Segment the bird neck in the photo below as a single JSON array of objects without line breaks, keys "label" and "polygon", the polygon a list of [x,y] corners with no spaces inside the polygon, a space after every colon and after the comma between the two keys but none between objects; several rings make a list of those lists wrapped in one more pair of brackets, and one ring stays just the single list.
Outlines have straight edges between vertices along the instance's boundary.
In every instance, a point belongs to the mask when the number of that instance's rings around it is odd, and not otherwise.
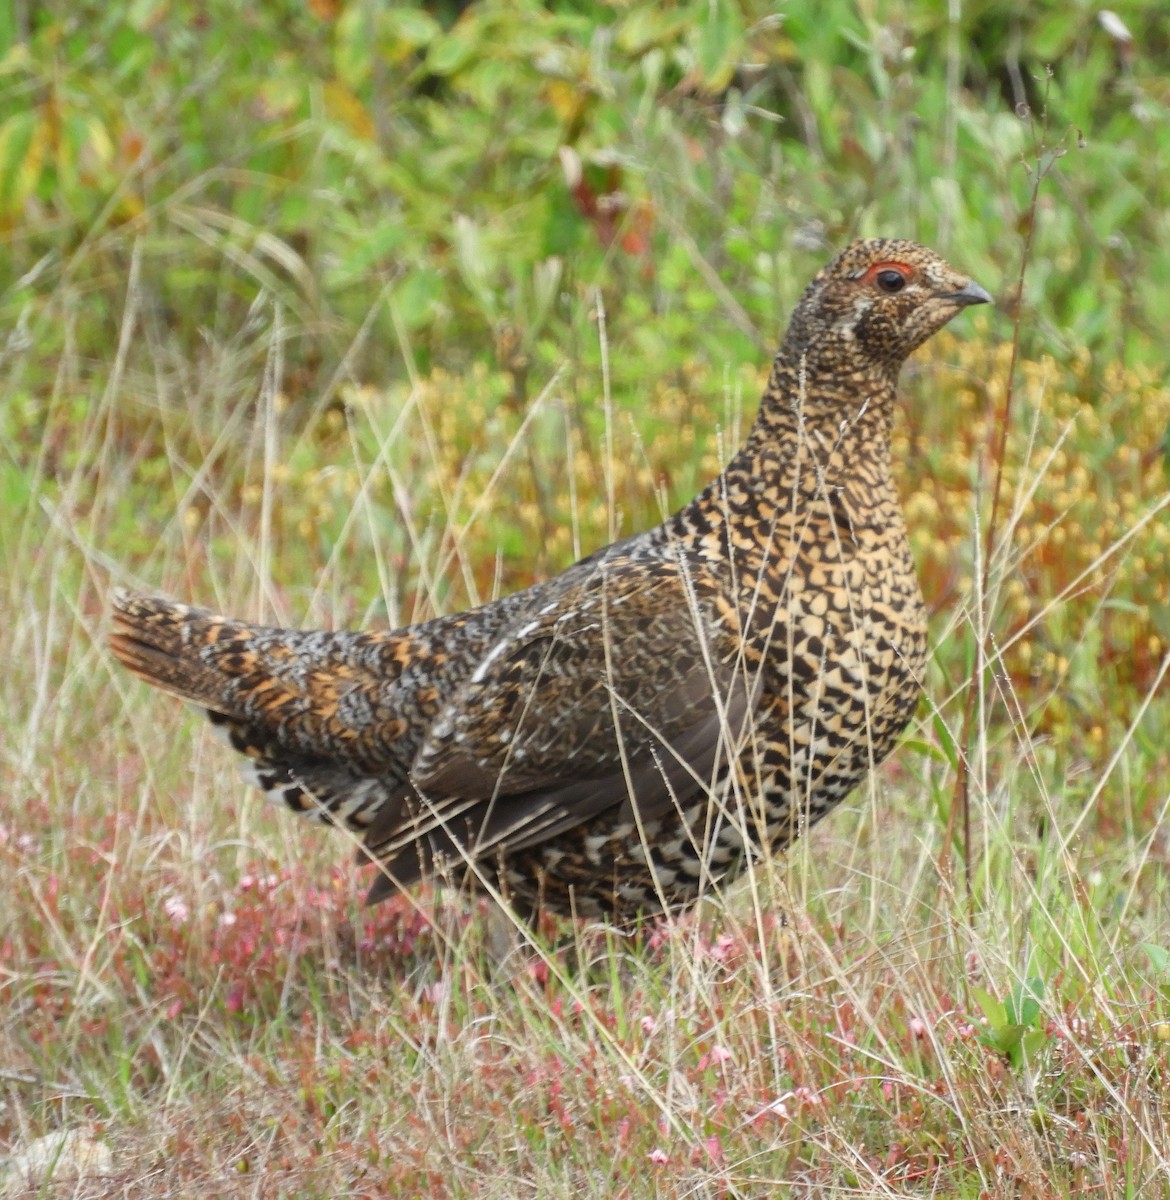
[{"label": "bird neck", "polygon": [[835,370],[811,363],[808,355],[787,355],[782,351],[774,362],[756,419],[745,443],[711,487],[718,494],[707,498],[732,509],[790,508],[797,499],[840,488],[855,492],[866,507],[896,502],[891,473],[890,436],[896,395],[895,378],[883,368]]},{"label": "bird neck", "polygon": [[809,452],[825,469],[845,455],[842,470],[853,460],[847,452],[888,449],[896,395],[896,375],[877,362],[860,366],[836,361],[832,364],[816,363],[810,355],[790,355],[782,351],[774,362],[748,443],[779,444]]}]

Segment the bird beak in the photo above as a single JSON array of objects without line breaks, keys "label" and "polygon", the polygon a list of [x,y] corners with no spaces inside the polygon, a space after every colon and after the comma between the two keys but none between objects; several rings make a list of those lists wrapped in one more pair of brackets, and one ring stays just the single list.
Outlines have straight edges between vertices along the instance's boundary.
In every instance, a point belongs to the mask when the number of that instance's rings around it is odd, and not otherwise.
[{"label": "bird beak", "polygon": [[962,307],[977,304],[993,302],[993,297],[983,288],[970,279],[961,289],[941,294],[939,298],[947,300]]}]

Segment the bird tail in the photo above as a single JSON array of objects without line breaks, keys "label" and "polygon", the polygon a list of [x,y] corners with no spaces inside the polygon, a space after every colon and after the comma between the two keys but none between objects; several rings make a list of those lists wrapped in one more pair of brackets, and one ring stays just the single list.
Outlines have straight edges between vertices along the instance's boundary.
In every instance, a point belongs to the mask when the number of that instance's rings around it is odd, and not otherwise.
[{"label": "bird tail", "polygon": [[235,707],[226,690],[231,678],[221,667],[209,665],[202,656],[204,650],[226,640],[245,641],[254,627],[163,598],[145,596],[118,588],[112,596],[114,628],[108,643],[116,658],[131,672],[148,683],[178,697],[217,712],[231,714]]},{"label": "bird tail", "polygon": [[120,589],[113,594],[114,627],[109,644],[116,658],[137,677],[204,710],[218,734],[248,760],[244,775],[270,799],[296,812],[363,833],[385,802],[398,801],[405,788],[390,763],[390,745],[405,729],[405,723],[390,719],[378,725],[369,720],[376,695],[384,701],[385,673],[370,668],[369,655],[385,651],[393,655],[402,638],[393,634],[300,632],[251,624],[161,598],[144,596]]}]

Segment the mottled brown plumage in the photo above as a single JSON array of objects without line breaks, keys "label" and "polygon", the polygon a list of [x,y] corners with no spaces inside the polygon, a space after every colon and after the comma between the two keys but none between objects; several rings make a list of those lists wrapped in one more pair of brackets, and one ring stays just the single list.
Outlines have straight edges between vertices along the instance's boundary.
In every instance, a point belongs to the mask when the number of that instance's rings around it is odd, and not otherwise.
[{"label": "mottled brown plumage", "polygon": [[249,625],[164,600],[117,593],[112,648],[122,662],[145,680],[200,705],[251,763],[255,783],[291,808],[351,828],[381,869],[371,900],[441,867],[481,876],[525,907],[622,916],[690,903],[748,853],[781,848],[841,800],[889,752],[915,707],[926,650],[925,614],[891,474],[890,432],[897,376],[905,357],[963,308],[991,298],[929,250],[905,240],[856,242],[815,277],[795,310],[749,438],[720,476],[663,525],[602,549],[545,583],[473,610],[396,631],[308,633]]}]

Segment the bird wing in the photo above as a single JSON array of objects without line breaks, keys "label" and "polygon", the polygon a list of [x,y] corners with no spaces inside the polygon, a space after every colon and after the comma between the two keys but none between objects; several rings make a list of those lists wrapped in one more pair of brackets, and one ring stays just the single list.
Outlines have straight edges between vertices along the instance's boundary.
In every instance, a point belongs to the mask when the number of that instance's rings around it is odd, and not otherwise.
[{"label": "bird wing", "polygon": [[[475,860],[540,844],[608,809],[615,810],[615,821],[652,821],[704,794],[746,735],[757,691],[738,656],[739,639],[711,613],[718,583],[692,560],[619,558],[599,562],[595,569],[495,642],[434,723],[414,762],[411,775],[415,793],[383,807],[366,834],[365,855],[379,860],[398,884],[413,881],[434,855]],[[395,886],[384,877],[374,883],[372,901]]]}]

